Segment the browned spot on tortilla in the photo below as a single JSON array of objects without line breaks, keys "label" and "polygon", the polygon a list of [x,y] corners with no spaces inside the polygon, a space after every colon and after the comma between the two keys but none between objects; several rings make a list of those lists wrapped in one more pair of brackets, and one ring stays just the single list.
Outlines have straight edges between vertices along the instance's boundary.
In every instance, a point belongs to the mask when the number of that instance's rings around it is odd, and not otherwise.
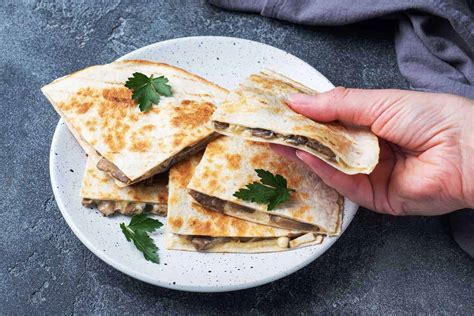
[{"label": "browned spot on tortilla", "polygon": [[183,219],[180,217],[175,217],[177,218],[171,217],[168,220],[168,222],[173,228],[178,229],[183,226]]},{"label": "browned spot on tortilla", "polygon": [[76,114],[83,114],[87,112],[93,105],[93,104],[90,100],[90,99],[83,97],[79,97],[77,95],[73,96],[72,96],[69,102],[62,102],[58,104],[59,108],[64,111],[68,111],[75,110]]},{"label": "browned spot on tortilla", "polygon": [[253,167],[257,168],[262,166],[267,159],[268,158],[268,154],[266,152],[262,152],[255,155],[250,159],[251,165]]},{"label": "browned spot on tortilla", "polygon": [[94,119],[90,120],[87,120],[85,124],[86,126],[89,130],[89,131],[93,132],[97,131],[96,130],[97,121]]},{"label": "browned spot on tortilla", "polygon": [[307,132],[309,133],[317,131],[317,128],[313,125],[296,125],[294,128],[295,131]]},{"label": "browned spot on tortilla", "polygon": [[305,219],[306,219],[306,221],[310,223],[313,222],[313,216],[309,215],[307,215]]},{"label": "browned spot on tortilla", "polygon": [[172,181],[175,181],[178,185],[178,187],[183,188],[187,186],[193,175],[195,167],[193,165],[192,161],[188,160],[179,163],[174,166],[172,172],[170,176]]},{"label": "browned spot on tortilla", "polygon": [[236,231],[236,235],[239,236],[245,235],[249,228],[249,224],[245,221],[213,211],[208,210],[200,205],[193,202],[193,207],[197,212],[202,214],[209,219],[207,222],[194,222],[192,223],[200,227],[197,229],[203,234],[211,234],[215,236],[224,235],[229,232],[228,228],[233,227]]},{"label": "browned spot on tortilla", "polygon": [[139,133],[146,133],[152,131],[156,128],[155,126],[151,124],[147,124],[140,128]]},{"label": "browned spot on tortilla", "polygon": [[140,117],[139,114],[138,114],[133,111],[128,114],[129,120],[133,122],[137,122],[138,121]]},{"label": "browned spot on tortilla", "polygon": [[146,140],[142,140],[138,141],[135,141],[131,144],[130,149],[133,152],[144,152],[150,149],[151,145],[150,141]]},{"label": "browned spot on tortilla", "polygon": [[218,174],[216,170],[212,170],[208,168],[204,168],[204,169],[202,173],[202,178],[204,179],[213,178],[217,178],[218,176]]},{"label": "browned spot on tortilla", "polygon": [[169,198],[168,204],[171,205],[177,205],[179,202],[179,197],[176,195],[171,195]]},{"label": "browned spot on tortilla", "polygon": [[207,187],[208,185],[208,190],[210,190],[210,192],[215,192],[218,188],[219,187],[218,183],[216,179],[211,179],[208,184]]},{"label": "browned spot on tortilla", "polygon": [[245,232],[249,229],[249,225],[246,221],[237,219],[229,216],[231,224],[230,226],[235,228],[238,236],[244,235]]},{"label": "browned spot on tortilla", "polygon": [[86,88],[82,88],[76,92],[77,96],[84,97],[90,97],[95,98],[99,96],[99,93],[97,89],[90,87],[84,87]]},{"label": "browned spot on tortilla", "polygon": [[220,143],[219,139],[211,142],[210,142],[206,148],[206,150],[205,154],[210,156],[217,155],[221,153],[225,150],[224,146]]},{"label": "browned spot on tortilla", "polygon": [[104,138],[104,142],[109,148],[111,152],[120,152],[125,146],[125,136],[130,128],[130,126],[126,124],[116,120],[114,127],[106,129]]},{"label": "browned spot on tortilla", "polygon": [[266,90],[271,90],[267,92],[269,92],[272,90],[277,90],[287,92],[304,92],[290,84],[277,79],[272,79],[268,78],[258,75],[250,75],[250,80],[256,83],[258,83],[258,85],[262,87]]},{"label": "browned spot on tortilla", "polygon": [[183,100],[179,106],[175,107],[175,111],[172,117],[171,122],[174,127],[187,128],[194,128],[206,124],[209,120],[214,111],[214,106],[210,103],[206,102],[204,103],[200,103],[195,101],[187,100]]},{"label": "browned spot on tortilla", "polygon": [[238,154],[226,154],[227,165],[229,169],[234,170],[236,170],[240,168],[241,158],[242,157]]},{"label": "browned spot on tortilla", "polygon": [[181,146],[185,137],[185,134],[183,133],[178,133],[174,135],[172,142],[174,147],[178,147]]},{"label": "browned spot on tortilla", "polygon": [[210,231],[211,227],[211,223],[208,221],[201,221],[197,218],[191,217],[188,222],[190,227],[192,228],[193,234],[198,235],[208,235]]},{"label": "browned spot on tortilla", "polygon": [[132,100],[132,91],[129,89],[125,87],[112,87],[110,88],[106,88],[102,90],[102,96],[107,100],[114,102],[115,104],[126,105],[131,105],[135,106],[135,101]]},{"label": "browned spot on tortilla", "polygon": [[83,114],[87,112],[90,108],[92,106],[92,102],[88,101],[90,102],[84,101],[86,102],[79,102],[79,104],[77,106],[77,111],[75,111],[79,114]]},{"label": "browned spot on tortilla", "polygon": [[292,214],[295,218],[302,219],[303,219],[306,214],[310,209],[310,206],[308,205],[304,205],[300,207],[294,210],[293,210]]}]

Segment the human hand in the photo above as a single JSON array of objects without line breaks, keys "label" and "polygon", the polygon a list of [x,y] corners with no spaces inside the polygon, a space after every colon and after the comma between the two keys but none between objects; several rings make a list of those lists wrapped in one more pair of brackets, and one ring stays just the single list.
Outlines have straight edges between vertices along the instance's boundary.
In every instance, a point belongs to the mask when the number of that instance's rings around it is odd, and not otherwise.
[{"label": "human hand", "polygon": [[296,111],[316,121],[324,122],[337,120],[349,124],[369,127],[380,139],[380,154],[379,163],[371,174],[346,175],[309,153],[280,145],[271,145],[275,150],[286,157],[304,162],[327,184],[356,203],[378,212],[396,215],[437,215],[463,208],[474,206],[474,101],[459,96],[398,90],[372,90],[350,89],[339,87],[330,91],[313,96],[301,94],[291,95],[288,100],[289,105]]}]

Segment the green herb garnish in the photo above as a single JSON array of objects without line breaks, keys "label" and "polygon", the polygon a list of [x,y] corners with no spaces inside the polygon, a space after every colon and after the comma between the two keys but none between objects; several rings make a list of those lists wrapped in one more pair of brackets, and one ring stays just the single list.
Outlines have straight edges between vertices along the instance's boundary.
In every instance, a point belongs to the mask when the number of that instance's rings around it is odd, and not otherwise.
[{"label": "green herb garnish", "polygon": [[128,226],[124,223],[120,223],[120,227],[128,242],[132,241],[138,250],[139,250],[143,253],[146,260],[151,261],[155,263],[159,263],[159,258],[157,252],[158,249],[151,238],[149,237],[148,232],[152,232],[157,229],[164,225],[158,220],[153,219],[142,213],[133,216]]},{"label": "green herb garnish", "polygon": [[145,112],[152,108],[152,104],[158,104],[160,100],[160,96],[166,96],[168,97],[172,95],[171,88],[168,84],[168,80],[166,77],[162,76],[155,78],[154,79],[152,74],[150,77],[138,72],[134,72],[132,77],[128,78],[125,84],[126,87],[133,90],[132,99],[137,101],[139,108],[141,112]]},{"label": "green herb garnish", "polygon": [[274,176],[271,172],[261,169],[255,169],[260,179],[260,182],[254,182],[247,185],[236,192],[232,195],[238,198],[244,200],[263,204],[267,204],[267,210],[270,211],[280,204],[289,200],[291,191],[292,192],[296,191],[287,187],[287,180],[282,176],[278,174]]}]

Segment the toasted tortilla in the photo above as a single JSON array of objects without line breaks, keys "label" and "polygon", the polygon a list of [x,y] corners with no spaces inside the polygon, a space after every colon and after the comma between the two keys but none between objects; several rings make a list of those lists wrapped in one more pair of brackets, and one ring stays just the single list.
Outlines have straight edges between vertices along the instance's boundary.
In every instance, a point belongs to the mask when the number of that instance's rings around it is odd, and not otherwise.
[{"label": "toasted tortilla", "polygon": [[166,249],[212,252],[235,252],[239,253],[283,251],[321,243],[324,237],[313,233],[303,234],[273,227],[261,225],[209,210],[195,203],[188,193],[186,188],[200,159],[199,155],[177,164],[170,170],[169,187],[168,213],[165,240]]},{"label": "toasted tortilla", "polygon": [[[196,202],[209,209],[249,221],[294,231],[310,232],[328,235],[339,235],[341,230],[343,207],[343,197],[339,195],[337,191],[329,187],[317,176],[303,164],[285,159],[270,149],[268,143],[248,141],[235,137],[221,137],[210,143],[188,186],[190,194]],[[242,200],[235,197],[234,193],[248,184],[259,180],[255,169],[263,169],[282,176],[288,181],[288,187],[295,190],[291,195],[290,200],[281,204],[271,211],[267,211],[267,205]]]},{"label": "toasted tortilla", "polygon": [[116,186],[113,180],[104,172],[97,169],[95,157],[89,157],[85,169],[80,191],[80,196],[82,197],[83,205],[89,207],[95,207],[106,216],[112,215],[117,212],[126,215],[132,215],[147,211],[160,215],[166,216],[168,195],[167,180],[167,174],[159,174],[141,183],[122,188]]},{"label": "toasted tortilla", "polygon": [[[216,107],[227,96],[227,90],[205,80],[182,69],[165,64],[139,60],[130,60],[103,65],[93,66],[56,80],[41,89],[87,152],[95,151],[100,158],[96,166],[117,180],[118,185],[125,186],[135,183],[167,170],[173,164],[204,148],[207,143],[218,135],[211,129],[210,118]],[[166,76],[172,91],[172,97],[161,97],[160,102],[150,110],[142,113],[131,98],[132,92],[123,85],[136,71],[149,76]]]},{"label": "toasted tortilla", "polygon": [[293,111],[286,103],[286,99],[289,94],[295,93],[316,94],[317,92],[308,88],[297,82],[269,70],[265,70],[257,74],[252,75],[231,94],[228,98],[214,113],[212,117],[215,130],[223,135],[236,136],[255,141],[280,144],[300,149],[315,155],[337,169],[347,174],[370,173],[378,163],[379,151],[378,138],[366,128],[344,126],[338,122],[324,123],[319,123]]}]

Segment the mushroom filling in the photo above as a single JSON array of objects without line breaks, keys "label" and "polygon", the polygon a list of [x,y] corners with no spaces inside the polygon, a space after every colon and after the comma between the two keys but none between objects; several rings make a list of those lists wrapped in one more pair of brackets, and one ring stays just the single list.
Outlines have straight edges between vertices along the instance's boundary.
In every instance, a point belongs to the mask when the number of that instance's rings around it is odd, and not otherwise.
[{"label": "mushroom filling", "polygon": [[200,204],[206,208],[219,212],[224,213],[226,209],[230,210],[239,211],[243,211],[249,213],[255,212],[255,210],[251,208],[234,203],[225,201],[221,199],[214,197],[192,190],[190,190],[189,193],[193,198],[195,200]]},{"label": "mushroom filling", "polygon": [[124,201],[101,200],[82,198],[82,205],[86,207],[97,207],[98,210],[106,216],[112,215],[116,212],[126,215],[132,215],[141,213],[145,211],[160,215],[166,215],[166,206],[155,203],[132,202]]},{"label": "mushroom filling", "polygon": [[258,244],[273,247],[278,247],[283,249],[296,248],[306,243],[314,242],[318,237],[315,233],[302,233],[300,234],[294,234],[290,236],[272,237],[220,237],[198,236],[188,236],[186,237],[191,243],[197,251],[205,252],[211,249],[217,245],[222,245],[228,243],[246,243],[250,244],[254,242],[256,247]]},{"label": "mushroom filling", "polygon": [[275,137],[277,134],[269,130],[254,128],[247,128],[248,132],[249,130],[253,136],[262,138],[266,139],[270,139],[275,138]]},{"label": "mushroom filling", "polygon": [[[233,126],[231,129],[238,133],[249,132],[251,136],[257,137],[265,139],[272,139],[276,138],[281,139],[288,144],[297,146],[299,145],[308,147],[322,154],[330,160],[336,162],[336,156],[334,152],[328,147],[315,140],[303,136],[295,135],[285,135],[279,134],[269,130],[257,128],[253,128],[237,127]],[[214,127],[217,130],[224,130],[229,128],[231,124],[215,121],[213,121]]]},{"label": "mushroom filling", "polygon": [[314,225],[303,223],[287,218],[281,216],[271,215],[270,216],[270,221],[274,223],[280,227],[290,230],[311,231],[312,231],[319,230],[317,229],[319,228]]},{"label": "mushroom filling", "polygon": [[[204,207],[221,213],[232,214],[238,213],[243,211],[248,214],[257,212],[254,209],[214,197],[192,190],[188,192],[193,198],[193,199]],[[266,224],[270,225],[273,224],[284,229],[301,231],[312,232],[320,231],[318,227],[312,224],[304,223],[288,218],[276,215],[269,215],[265,213],[266,216],[264,220]],[[252,216],[248,217],[252,219]]]},{"label": "mushroom filling", "polygon": [[212,133],[212,134],[193,145],[184,148],[176,154],[162,163],[156,167],[152,169],[139,178],[133,181],[129,178],[116,166],[111,162],[106,159],[107,158],[102,157],[97,164],[98,169],[107,173],[113,178],[121,182],[129,185],[138,182],[143,181],[156,174],[161,173],[167,171],[170,167],[178,162],[183,160],[204,149],[208,143],[220,135],[216,133]]},{"label": "mushroom filling", "polygon": [[97,168],[102,171],[107,173],[112,177],[124,183],[128,183],[131,181],[119,168],[109,161],[106,158],[102,157],[97,164]]}]

